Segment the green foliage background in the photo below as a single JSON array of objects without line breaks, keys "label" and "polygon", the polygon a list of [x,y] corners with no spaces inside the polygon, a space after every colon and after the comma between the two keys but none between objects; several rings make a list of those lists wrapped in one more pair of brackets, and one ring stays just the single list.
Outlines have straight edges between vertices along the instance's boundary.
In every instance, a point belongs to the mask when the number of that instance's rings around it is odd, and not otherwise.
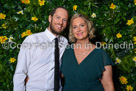
[{"label": "green foliage background", "polygon": [[[107,43],[111,43],[115,44],[118,43],[120,44],[124,42],[129,43],[133,43],[133,37],[136,36],[136,5],[134,4],[134,0],[46,0],[44,6],[39,6],[38,1],[39,0],[31,0],[30,4],[24,4],[19,0],[0,0],[0,13],[2,13],[6,14],[6,18],[2,20],[0,20],[0,36],[7,36],[8,38],[13,35],[13,41],[20,45],[24,39],[25,38],[21,38],[21,34],[27,30],[25,29],[29,29],[34,33],[40,32],[45,30],[48,25],[48,15],[51,10],[55,7],[58,6],[62,6],[66,7],[69,11],[70,16],[71,16],[75,13],[79,12],[84,14],[88,16],[94,23],[95,27],[97,31],[97,36],[95,40],[102,42],[103,41]],[[122,85],[119,80],[120,75],[121,76],[125,76],[126,77],[128,81],[128,85],[130,85],[133,87],[133,91],[136,91],[136,64],[132,59],[136,54],[134,50],[135,46],[134,44],[134,48],[126,49],[114,49],[116,48],[105,49],[111,57],[112,58],[114,62],[117,57],[122,60],[120,64],[116,64],[113,70],[114,70],[114,75],[113,77],[116,91],[127,91],[126,89],[126,85]],[[9,59],[12,58],[17,58],[18,53],[20,48],[16,48],[12,49],[13,48],[4,49],[0,43],[0,91],[12,91],[13,87],[13,76],[17,62],[11,63],[10,63]],[[134,20],[134,24],[133,24],[129,26],[126,24],[128,19],[129,21],[132,17]],[[113,3],[117,6],[114,10],[110,8],[111,3]],[[39,20],[35,22],[30,19],[34,16],[36,16]],[[116,34],[120,32],[122,34],[122,38],[118,38],[117,39]],[[1,25],[4,23],[7,25],[7,29],[3,29]],[[73,12],[73,5],[77,5],[77,10]],[[62,34],[67,37],[68,33],[68,29]],[[18,14],[16,13],[22,9],[24,14]],[[92,13],[96,13],[96,18],[91,17]]]}]

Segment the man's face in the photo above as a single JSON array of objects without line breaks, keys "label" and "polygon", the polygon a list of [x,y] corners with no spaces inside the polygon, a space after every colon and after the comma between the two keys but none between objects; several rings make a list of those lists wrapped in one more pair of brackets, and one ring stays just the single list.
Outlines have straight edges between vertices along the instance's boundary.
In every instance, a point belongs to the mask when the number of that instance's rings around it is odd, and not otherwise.
[{"label": "man's face", "polygon": [[50,22],[49,27],[49,28],[53,34],[58,35],[65,29],[67,25],[68,15],[67,11],[61,8],[58,8],[52,17],[50,14],[49,19],[49,24]]}]

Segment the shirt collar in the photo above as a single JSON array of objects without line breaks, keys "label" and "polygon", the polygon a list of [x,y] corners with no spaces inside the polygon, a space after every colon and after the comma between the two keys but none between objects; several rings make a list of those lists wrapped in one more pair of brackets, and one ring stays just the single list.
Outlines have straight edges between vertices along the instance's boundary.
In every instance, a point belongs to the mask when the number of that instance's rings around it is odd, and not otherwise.
[{"label": "shirt collar", "polygon": [[[48,37],[50,41],[52,41],[57,37],[52,33],[46,28],[45,33],[47,37]],[[58,37],[60,36],[56,36]]]}]

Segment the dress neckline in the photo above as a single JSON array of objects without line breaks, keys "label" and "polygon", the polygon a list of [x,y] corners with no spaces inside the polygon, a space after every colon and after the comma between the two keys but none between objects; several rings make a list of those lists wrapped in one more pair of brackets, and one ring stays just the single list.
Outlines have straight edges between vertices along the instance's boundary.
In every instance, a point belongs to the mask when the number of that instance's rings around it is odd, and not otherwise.
[{"label": "dress neckline", "polygon": [[79,64],[78,62],[75,54],[74,49],[72,49],[72,53],[73,53],[76,64],[79,66],[84,63],[84,62],[89,56],[90,55],[97,49],[95,48],[82,60]]}]

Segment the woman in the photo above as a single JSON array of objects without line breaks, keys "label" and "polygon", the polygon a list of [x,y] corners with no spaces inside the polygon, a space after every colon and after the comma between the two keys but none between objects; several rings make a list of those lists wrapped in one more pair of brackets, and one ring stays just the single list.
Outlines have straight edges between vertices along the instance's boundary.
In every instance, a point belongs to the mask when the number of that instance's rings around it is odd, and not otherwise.
[{"label": "woman", "polygon": [[64,53],[62,60],[61,70],[65,80],[63,91],[114,91],[114,88],[112,78],[112,67],[113,63],[109,56],[107,55],[105,51],[101,49],[97,49],[96,46],[89,41],[91,39],[94,37],[94,33],[95,29],[94,30],[93,24],[90,20],[83,15],[81,14],[74,14],[71,19],[70,24],[70,29],[69,38],[70,42],[73,42],[74,44],[73,48],[67,48]]}]

